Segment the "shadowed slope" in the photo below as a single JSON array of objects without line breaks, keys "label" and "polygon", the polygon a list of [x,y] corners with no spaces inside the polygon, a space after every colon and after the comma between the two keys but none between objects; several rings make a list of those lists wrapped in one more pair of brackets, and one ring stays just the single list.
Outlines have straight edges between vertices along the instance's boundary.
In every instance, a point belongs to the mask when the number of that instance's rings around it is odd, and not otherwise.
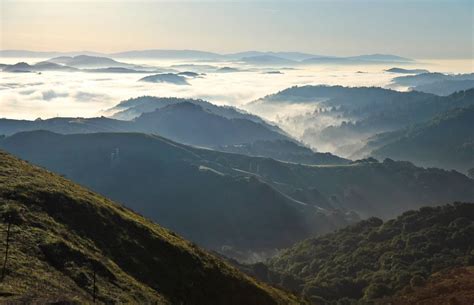
[{"label": "shadowed slope", "polygon": [[9,218],[13,225],[6,279],[0,284],[0,301],[16,301],[12,304],[52,303],[59,300],[82,304],[92,303],[93,279],[93,269],[96,273],[98,302],[129,304],[256,304],[300,304],[291,296],[250,279],[228,265],[171,232],[124,208],[61,177],[0,152],[0,212],[2,219]]}]

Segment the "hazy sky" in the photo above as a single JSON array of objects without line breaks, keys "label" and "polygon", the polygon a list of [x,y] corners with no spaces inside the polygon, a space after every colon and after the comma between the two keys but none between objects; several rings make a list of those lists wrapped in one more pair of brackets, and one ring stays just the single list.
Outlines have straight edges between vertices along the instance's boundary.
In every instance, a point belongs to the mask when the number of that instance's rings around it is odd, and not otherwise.
[{"label": "hazy sky", "polygon": [[118,1],[106,0],[92,1],[0,0],[0,49],[24,49],[48,51],[66,51],[89,50],[105,52],[152,48],[171,49],[196,49],[220,52],[232,52],[248,50],[301,51],[325,55],[353,55],[367,53],[388,53],[417,58],[474,58],[474,0],[383,0],[365,1],[360,0],[332,1],[271,1],[180,1],[138,0]]}]

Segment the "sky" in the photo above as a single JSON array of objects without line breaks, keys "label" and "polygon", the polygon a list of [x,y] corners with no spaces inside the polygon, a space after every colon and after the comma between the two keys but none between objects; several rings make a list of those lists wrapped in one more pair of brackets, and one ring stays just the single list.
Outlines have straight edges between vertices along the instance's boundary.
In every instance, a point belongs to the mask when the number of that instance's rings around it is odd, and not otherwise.
[{"label": "sky", "polygon": [[474,0],[377,0],[371,1],[355,0],[311,1],[286,0],[238,1],[189,1],[135,0],[121,1],[101,0],[97,1],[83,0],[76,1],[62,0],[0,0],[0,49],[22,49],[42,51],[77,51],[86,50],[102,52],[115,52],[136,49],[194,49],[226,53],[250,50],[299,51],[322,55],[336,55],[340,56],[376,53],[386,53],[415,58],[474,58]]}]

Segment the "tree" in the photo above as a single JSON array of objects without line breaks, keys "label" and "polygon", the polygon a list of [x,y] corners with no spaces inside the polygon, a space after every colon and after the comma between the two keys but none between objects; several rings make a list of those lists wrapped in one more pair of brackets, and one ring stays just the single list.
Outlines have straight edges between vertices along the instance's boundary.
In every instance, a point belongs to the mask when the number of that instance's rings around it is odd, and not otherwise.
[{"label": "tree", "polygon": [[468,170],[468,176],[473,179],[474,179],[474,168],[472,168]]},{"label": "tree", "polygon": [[6,271],[7,262],[8,258],[9,246],[10,233],[11,227],[11,216],[12,215],[8,214],[5,216],[5,220],[7,224],[7,229],[6,240],[5,244],[6,244],[5,248],[5,252],[3,266],[2,270],[1,281],[3,281],[5,277]]}]

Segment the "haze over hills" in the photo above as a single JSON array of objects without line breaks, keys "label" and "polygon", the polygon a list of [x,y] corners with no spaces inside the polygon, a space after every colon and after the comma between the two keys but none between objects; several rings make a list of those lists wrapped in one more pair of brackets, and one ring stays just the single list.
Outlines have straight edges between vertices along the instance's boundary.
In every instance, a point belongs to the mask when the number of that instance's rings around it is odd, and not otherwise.
[{"label": "haze over hills", "polygon": [[429,73],[429,71],[425,69],[407,69],[396,67],[395,67],[385,70],[386,72],[402,74],[414,74]]},{"label": "haze over hills", "polygon": [[158,83],[168,83],[178,85],[189,85],[188,81],[187,81],[186,77],[179,75],[171,73],[165,73],[161,74],[158,74],[146,76],[138,80],[143,82]]},{"label": "haze over hills", "polygon": [[462,174],[454,171],[447,171],[434,168],[423,169],[405,161],[394,161],[388,158],[382,162],[372,159],[359,160],[349,165],[315,166],[309,166],[280,162],[271,159],[255,158],[238,155],[224,155],[220,153],[210,151],[206,157],[229,167],[252,173],[277,189],[300,201],[331,209],[340,209],[344,211],[353,211],[363,217],[375,216],[385,218],[394,217],[406,210],[428,205],[436,205],[451,201],[472,201],[474,194],[474,181]]},{"label": "haze over hills", "polygon": [[330,164],[334,165],[347,164],[351,161],[328,153],[320,153],[312,151],[310,148],[302,146],[292,141],[284,140],[264,141],[260,140],[252,143],[227,145],[217,147],[217,150],[234,153],[254,156],[269,157],[278,160],[311,165],[312,164]]},{"label": "haze over hills", "polygon": [[367,139],[378,133],[392,131],[426,121],[449,110],[474,104],[474,100],[467,94],[455,94],[445,97],[441,97],[419,92],[401,92],[387,89],[362,87],[356,88],[337,86],[303,86],[299,87],[292,87],[262,98],[248,105],[247,108],[263,115],[277,111],[283,107],[290,107],[294,105],[309,105],[313,107],[314,111],[292,117],[285,117],[279,122],[283,128],[290,125],[302,131],[301,140],[315,147],[329,150],[343,156],[356,158],[360,155],[353,155],[366,144]]},{"label": "haze over hills", "polygon": [[133,65],[116,61],[110,58],[105,57],[82,55],[76,56],[62,56],[49,59],[48,58],[48,62],[56,63],[74,67],[79,68],[98,68],[115,67],[132,68],[135,66]]},{"label": "haze over hills", "polygon": [[211,61],[234,60],[241,60],[245,58],[271,59],[281,61],[307,63],[322,63],[333,62],[341,64],[368,63],[403,63],[412,62],[412,59],[407,58],[394,55],[382,54],[373,54],[342,57],[316,55],[299,52],[275,52],[249,51],[226,54],[195,50],[173,50],[158,49],[154,50],[137,50],[114,53],[82,52],[40,52],[21,50],[0,50],[0,57],[64,57],[70,57],[83,55],[104,57],[121,58],[128,58],[182,60],[206,60]]},{"label": "haze over hills", "polygon": [[472,45],[472,6],[469,0],[329,1],[288,0],[174,1],[169,0],[1,1],[0,42],[4,49],[0,51],[0,305],[341,305],[474,305],[474,79]]},{"label": "haze over hills", "polygon": [[56,118],[43,120],[39,119],[34,121],[20,120],[0,119],[0,134],[9,135],[22,131],[45,130],[66,134],[77,133],[110,132],[139,132],[163,134],[169,138],[186,143],[200,146],[213,147],[221,145],[251,143],[257,140],[272,140],[281,139],[295,141],[280,129],[265,122],[256,116],[245,113],[229,107],[216,106],[202,100],[143,97],[124,101],[109,111],[121,118],[134,119],[130,121],[111,119],[103,117],[95,118]]},{"label": "haze over hills", "polygon": [[297,61],[280,57],[271,55],[256,55],[258,56],[253,56],[243,57],[239,60],[246,64],[261,65],[272,65],[270,66],[279,65],[292,65],[297,63]]},{"label": "haze over hills", "polygon": [[48,62],[40,62],[33,65],[30,65],[24,62],[19,63],[11,65],[6,65],[2,67],[2,71],[7,72],[33,72],[52,71],[56,71],[75,72],[80,70],[73,67],[65,66],[54,63]]},{"label": "haze over hills", "polygon": [[458,200],[465,201],[474,200],[474,181],[461,174],[437,169],[422,169],[406,162],[396,162],[388,160],[382,163],[366,160],[349,165],[331,166],[306,166],[260,158],[189,147],[156,136],[124,133],[61,135],[40,131],[13,135],[1,141],[1,148],[34,163],[45,167],[126,205],[202,246],[245,261],[259,260],[304,238],[341,227],[358,219],[356,213],[363,217],[372,216],[392,217],[408,209]]},{"label": "haze over hills", "polygon": [[320,56],[304,59],[301,63],[308,64],[338,64],[342,65],[346,64],[351,65],[360,64],[364,64],[371,65],[369,64],[392,63],[409,63],[414,60],[407,58],[394,55],[384,54],[371,54],[369,55],[364,55],[344,57],[328,56]]},{"label": "haze over hills", "polygon": [[474,73],[458,74],[445,74],[436,72],[432,73],[423,73],[414,75],[400,76],[393,79],[393,84],[390,86],[407,86],[412,90],[435,94],[445,96],[449,95],[458,91],[466,90],[474,88]]},{"label": "haze over hills", "polygon": [[134,122],[138,129],[145,130],[154,130],[161,135],[168,138],[174,139],[179,142],[196,145],[201,145],[209,147],[219,143],[221,145],[247,143],[251,143],[257,140],[266,139],[266,140],[291,139],[286,136],[269,129],[262,125],[249,120],[236,118],[230,119],[220,116],[206,110],[200,106],[190,102],[184,102],[176,104],[172,104],[141,115]]},{"label": "haze over hills", "polygon": [[445,80],[431,83],[423,85],[419,85],[412,88],[414,90],[423,92],[430,93],[442,96],[447,96],[456,92],[467,90],[474,88],[474,79],[470,80]]},{"label": "haze over hills", "polygon": [[414,75],[400,76],[393,79],[393,81],[395,84],[413,87],[424,85],[440,81],[449,80],[474,80],[474,73],[459,74],[455,75],[445,74],[437,72],[431,73],[423,73]]},{"label": "haze over hills", "polygon": [[[62,135],[41,131],[27,133],[20,133],[3,140],[0,146],[4,149],[65,176],[100,193],[120,202],[203,246],[243,259],[253,259],[279,249],[318,232],[329,231],[352,221],[340,212],[321,209],[314,204],[310,205],[295,200],[275,189],[252,175],[232,168],[209,157],[212,151],[194,149],[156,136],[124,133]],[[233,155],[218,153],[224,157]]]},{"label": "haze over hills", "polygon": [[[47,130],[63,134],[105,132],[134,132],[157,133],[178,142],[228,151],[232,151],[231,145],[239,145],[248,146],[257,141],[264,141],[266,147],[276,146],[281,148],[280,141],[287,142],[284,154],[276,155],[272,149],[259,149],[258,156],[273,157],[285,161],[300,163],[319,164],[338,164],[345,163],[349,161],[327,153],[316,153],[297,144],[296,141],[275,125],[271,125],[259,117],[236,108],[224,106],[217,106],[202,100],[171,98],[145,97],[125,100],[107,111],[112,114],[113,119],[103,117],[97,118],[58,118],[32,121],[0,119],[0,134],[9,135],[22,131]],[[241,152],[253,155],[257,152],[248,150]]]},{"label": "haze over hills", "polygon": [[6,261],[6,274],[0,286],[2,303],[15,304],[90,304],[94,303],[161,304],[236,304],[272,305],[305,304],[294,296],[251,279],[219,259],[173,233],[137,214],[103,197],[48,171],[19,160],[0,151],[0,213],[2,220],[11,224],[10,255]]},{"label": "haze over hills", "polygon": [[143,97],[133,98],[121,102],[107,111],[112,114],[112,118],[127,120],[131,120],[147,112],[152,112],[157,109],[173,104],[184,102],[190,102],[200,106],[205,109],[215,114],[231,119],[247,119],[257,123],[263,124],[269,128],[283,133],[284,132],[275,125],[271,125],[258,116],[230,106],[218,106],[207,101],[199,99],[167,98],[165,97],[141,96]]},{"label": "haze over hills", "polygon": [[[465,172],[474,167],[474,105],[464,108],[459,108],[441,115],[427,122],[389,133],[385,133],[375,136],[364,149],[366,151],[371,151],[371,155],[379,158],[383,158],[387,157],[399,160],[409,160],[415,163],[423,166],[438,167],[450,169],[454,169]],[[474,90],[458,93],[458,95],[465,94],[471,99],[474,99]]]},{"label": "haze over hills", "polygon": [[31,65],[24,62],[20,62],[10,65],[6,64],[2,66],[2,71],[7,72],[30,72],[53,71],[76,72],[78,71],[102,73],[106,72],[111,73],[146,73],[159,72],[160,69],[115,61],[111,58],[85,55],[80,55],[76,56],[62,56],[48,59]]}]

